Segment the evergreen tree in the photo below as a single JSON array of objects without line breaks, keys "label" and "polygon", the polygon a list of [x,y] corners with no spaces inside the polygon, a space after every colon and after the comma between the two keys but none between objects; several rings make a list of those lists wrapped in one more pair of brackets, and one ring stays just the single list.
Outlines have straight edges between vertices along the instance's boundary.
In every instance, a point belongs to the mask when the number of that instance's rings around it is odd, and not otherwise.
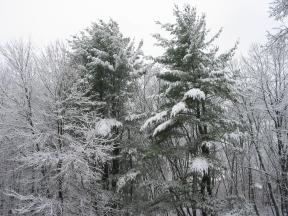
[{"label": "evergreen tree", "polygon": [[[95,125],[96,130],[99,138],[105,138],[102,144],[114,147],[111,153],[112,160],[105,162],[102,166],[103,175],[102,176],[103,188],[111,191],[117,193],[117,183],[120,176],[130,169],[130,165],[125,158],[126,152],[130,150],[128,144],[129,136],[125,130],[125,120],[129,113],[129,109],[126,108],[130,106],[132,93],[142,62],[141,58],[142,54],[141,48],[142,42],[136,47],[134,41],[129,38],[124,37],[120,31],[118,25],[115,21],[110,20],[106,23],[101,20],[97,23],[93,23],[91,27],[87,29],[78,36],[75,36],[72,44],[74,60],[81,76],[80,78],[87,82],[85,97],[96,105],[92,107],[98,114],[98,120]],[[119,199],[118,204],[111,207],[118,209],[121,208]]]},{"label": "evergreen tree", "polygon": [[224,116],[224,102],[233,99],[231,92],[231,81],[225,71],[225,67],[233,55],[236,46],[224,54],[218,54],[218,47],[212,44],[219,37],[221,30],[211,38],[207,40],[208,31],[206,27],[205,15],[197,16],[196,9],[186,5],[183,10],[175,6],[174,13],[177,23],[160,24],[163,29],[170,33],[171,38],[167,39],[158,34],[154,35],[159,45],[165,49],[164,55],[157,59],[166,68],[157,76],[165,84],[160,95],[166,99],[161,108],[161,112],[148,119],[141,128],[151,136],[151,144],[147,150],[146,158],[161,161],[162,165],[158,163],[158,167],[164,183],[159,185],[158,181],[154,186],[159,191],[150,210],[161,210],[165,206],[164,212],[171,210],[180,215],[196,215],[196,209],[202,209],[202,216],[216,211],[213,189],[223,167],[217,156],[217,147],[215,143],[220,142],[223,134],[229,130],[229,126]]}]

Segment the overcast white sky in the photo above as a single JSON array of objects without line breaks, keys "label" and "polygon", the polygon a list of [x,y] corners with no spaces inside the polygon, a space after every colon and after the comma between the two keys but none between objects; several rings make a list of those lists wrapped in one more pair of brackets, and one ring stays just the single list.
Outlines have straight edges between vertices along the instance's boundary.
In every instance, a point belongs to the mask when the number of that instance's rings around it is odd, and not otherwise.
[{"label": "overcast white sky", "polygon": [[273,0],[165,0],[0,0],[0,44],[16,39],[30,37],[38,46],[42,46],[57,39],[63,39],[68,38],[72,35],[89,26],[91,22],[101,19],[107,20],[110,17],[118,22],[121,30],[125,35],[144,40],[144,48],[145,53],[155,55],[160,54],[159,48],[152,46],[156,42],[150,35],[159,31],[159,27],[153,21],[169,22],[173,21],[172,9],[174,4],[182,5],[186,3],[197,7],[198,11],[206,14],[208,27],[214,32],[223,26],[223,33],[218,43],[223,49],[227,49],[233,46],[236,40],[240,40],[239,53],[245,54],[252,42],[265,42],[266,30],[270,30],[278,25],[269,16],[269,3]]}]

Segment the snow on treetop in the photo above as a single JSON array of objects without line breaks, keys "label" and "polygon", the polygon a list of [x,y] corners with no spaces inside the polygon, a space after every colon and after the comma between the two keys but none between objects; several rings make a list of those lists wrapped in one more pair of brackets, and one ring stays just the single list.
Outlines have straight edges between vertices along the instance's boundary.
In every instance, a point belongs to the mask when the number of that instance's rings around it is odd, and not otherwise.
[{"label": "snow on treetop", "polygon": [[154,131],[152,136],[154,137],[160,133],[168,128],[169,126],[173,125],[174,121],[171,119],[168,120],[164,122],[158,126],[156,128]]},{"label": "snow on treetop", "polygon": [[115,127],[122,127],[122,123],[118,121],[115,119],[102,119],[95,124],[96,134],[102,136],[106,136],[110,134],[114,126]]},{"label": "snow on treetop", "polygon": [[184,100],[188,98],[196,99],[201,100],[201,99],[205,100],[205,93],[199,89],[197,88],[193,88],[191,89],[187,92],[184,95]]},{"label": "snow on treetop", "polygon": [[155,115],[146,120],[146,121],[142,126],[140,130],[143,131],[145,130],[152,125],[156,123],[158,123],[164,120],[163,119],[166,115],[167,117],[168,112],[167,111],[163,111],[163,112],[158,113]]},{"label": "snow on treetop", "polygon": [[191,163],[191,168],[193,172],[208,172],[209,164],[209,163],[206,158],[201,157],[197,157],[193,159]]},{"label": "snow on treetop", "polygon": [[181,102],[178,103],[172,107],[171,116],[172,117],[173,117],[180,113],[181,112],[185,112],[187,110],[186,103],[181,101]]}]

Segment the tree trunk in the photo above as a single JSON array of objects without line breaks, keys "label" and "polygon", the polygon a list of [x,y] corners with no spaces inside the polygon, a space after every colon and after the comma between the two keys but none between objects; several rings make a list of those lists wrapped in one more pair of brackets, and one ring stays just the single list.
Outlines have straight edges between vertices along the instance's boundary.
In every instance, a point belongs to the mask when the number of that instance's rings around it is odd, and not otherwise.
[{"label": "tree trunk", "polygon": [[[270,197],[275,211],[275,215],[277,216],[281,216],[281,213],[276,200],[275,197],[273,190],[272,185],[270,181],[269,176],[266,174],[265,174],[268,188],[269,194]],[[260,166],[264,172],[266,172],[266,169],[260,152],[258,146],[255,142],[253,142],[256,150],[257,155],[259,160]]]}]

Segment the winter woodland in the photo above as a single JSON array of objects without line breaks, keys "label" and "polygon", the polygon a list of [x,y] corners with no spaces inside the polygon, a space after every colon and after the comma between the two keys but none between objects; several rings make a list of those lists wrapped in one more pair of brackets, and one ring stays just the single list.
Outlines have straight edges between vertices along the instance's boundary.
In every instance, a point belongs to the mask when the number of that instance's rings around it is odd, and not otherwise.
[{"label": "winter woodland", "polygon": [[[1,45],[0,87],[0,215],[7,216],[19,215],[30,216],[214,216],[288,216],[288,27],[283,26],[267,36],[267,43],[252,45],[249,53],[243,57],[236,57],[237,43],[225,52],[220,52],[217,40],[221,35],[221,29],[214,36],[206,25],[205,16],[187,4],[183,7],[174,6],[174,23],[156,22],[169,35],[153,34],[156,42],[165,52],[159,57],[146,56],[142,50],[142,44],[122,34],[117,23],[111,19],[106,22],[100,20],[63,42],[58,41],[42,49],[36,48],[30,41],[20,40]],[[284,20],[288,14],[288,0],[275,0],[271,5],[270,15],[277,20]]]}]

